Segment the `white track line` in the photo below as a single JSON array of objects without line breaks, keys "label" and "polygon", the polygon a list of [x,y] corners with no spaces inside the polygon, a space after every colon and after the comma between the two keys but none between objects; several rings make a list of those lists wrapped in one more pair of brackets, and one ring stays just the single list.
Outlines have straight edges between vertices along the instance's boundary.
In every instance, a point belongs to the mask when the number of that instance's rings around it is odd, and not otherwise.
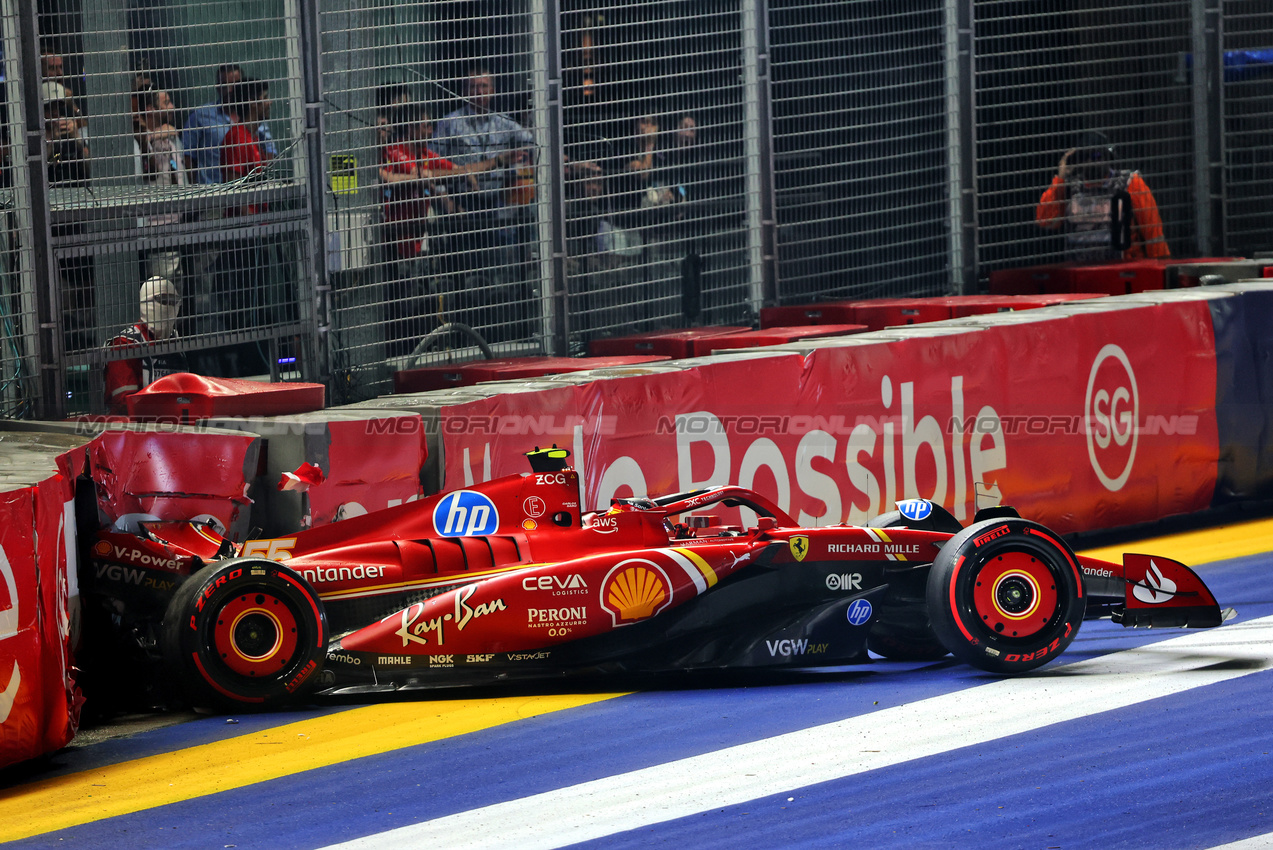
[{"label": "white track line", "polygon": [[[1048,668],[1031,677],[1004,680],[730,748],[431,820],[336,845],[343,850],[397,846],[550,848],[591,840],[1005,737],[1233,679],[1273,666],[1273,616],[1184,636],[1074,664]],[[1231,660],[1250,660],[1252,664],[1219,664]]]},{"label": "white track line", "polygon": [[1273,833],[1259,835],[1243,840],[1214,847],[1210,850],[1268,850],[1268,848],[1273,848]]}]

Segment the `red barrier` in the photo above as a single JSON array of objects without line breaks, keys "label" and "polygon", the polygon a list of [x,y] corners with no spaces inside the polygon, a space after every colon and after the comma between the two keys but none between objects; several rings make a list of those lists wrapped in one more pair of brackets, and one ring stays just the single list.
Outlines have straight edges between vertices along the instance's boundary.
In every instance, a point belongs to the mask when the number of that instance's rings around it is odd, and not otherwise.
[{"label": "red barrier", "polygon": [[71,741],[78,726],[81,698],[75,684],[71,659],[71,596],[76,593],[72,538],[74,521],[66,507],[72,496],[68,478],[56,473],[44,482],[0,495],[0,767],[59,749]]},{"label": "red barrier", "polygon": [[1075,266],[1069,270],[1068,291],[1120,295],[1163,289],[1165,285],[1164,266],[1159,260],[1137,260],[1105,264]]},{"label": "red barrier", "polygon": [[157,420],[178,423],[192,423],[215,417],[283,415],[323,409],[326,389],[320,384],[290,383],[267,383],[239,379],[211,378],[188,373],[177,373],[160,378],[126,398],[130,418],[140,421]]},{"label": "red barrier", "polygon": [[394,393],[412,393],[472,385],[486,381],[522,379],[616,366],[632,365],[667,360],[668,356],[613,356],[580,358],[564,357],[527,357],[468,361],[461,363],[421,367],[395,372],[393,376]]},{"label": "red barrier", "polygon": [[127,526],[135,519],[212,519],[230,536],[241,541],[248,530],[250,501],[245,486],[255,477],[259,451],[258,437],[250,434],[190,429],[167,431],[111,430],[103,432],[90,446],[91,473],[97,485],[98,507],[110,521]]},{"label": "red barrier", "polygon": [[701,338],[693,342],[692,351],[694,356],[704,356],[716,351],[779,345],[803,339],[823,338],[864,332],[868,330],[867,326],[860,324],[827,324],[790,327],[779,327],[757,330],[749,330],[741,332]]},{"label": "red barrier", "polygon": [[880,330],[884,328],[927,323],[951,318],[951,308],[940,298],[901,298],[897,299],[878,299],[867,302],[860,302],[855,311],[857,323],[868,326],[872,330]]},{"label": "red barrier", "polygon": [[659,355],[680,359],[694,356],[693,349],[695,342],[703,338],[747,331],[747,326],[710,326],[698,328],[660,331],[591,340],[589,344],[589,354],[595,356],[614,356]]},{"label": "red barrier", "polygon": [[1044,295],[979,295],[951,296],[940,300],[951,308],[951,318],[964,318],[974,315],[982,315],[1031,309],[1054,305],[1071,301],[1105,297],[1106,293],[1059,293]]},{"label": "red barrier", "polygon": [[815,350],[807,359],[796,354],[700,367],[675,374],[645,376],[462,405],[442,412],[448,487],[488,476],[464,461],[490,457],[490,477],[516,472],[535,438],[513,428],[478,435],[450,421],[548,419],[573,423],[571,443],[584,468],[586,506],[605,505],[613,495],[668,492],[727,482],[754,487],[806,523],[865,520],[903,497],[932,497],[967,521],[978,507],[1004,502],[1061,531],[1113,526],[1207,507],[1216,477],[1215,357],[1208,306],[1200,301],[1085,313],[968,333]]},{"label": "red barrier", "polygon": [[995,270],[989,273],[989,290],[990,294],[1015,295],[1036,295],[1070,291],[1072,270],[1078,264],[1070,263]]},{"label": "red barrier", "polygon": [[835,301],[793,306],[780,306],[761,308],[760,319],[761,328],[827,324],[857,324],[856,309],[858,305],[871,302],[856,301]]}]

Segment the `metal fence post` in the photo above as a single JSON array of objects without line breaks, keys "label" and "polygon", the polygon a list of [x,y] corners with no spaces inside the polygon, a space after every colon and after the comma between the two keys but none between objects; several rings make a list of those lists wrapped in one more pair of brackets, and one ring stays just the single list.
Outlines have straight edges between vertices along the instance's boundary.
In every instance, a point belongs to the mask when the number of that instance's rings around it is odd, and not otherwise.
[{"label": "metal fence post", "polygon": [[777,304],[777,249],[769,39],[767,0],[747,0],[743,7],[742,26],[745,115],[744,119],[746,175],[747,233],[749,264],[752,268],[750,300],[752,309],[757,310],[764,304]]},{"label": "metal fence post", "polygon": [[[331,289],[327,277],[326,248],[328,238],[326,208],[326,164],[324,151],[323,104],[321,50],[321,25],[318,0],[299,0],[298,6],[301,72],[304,106],[305,155],[308,160],[307,177],[310,219],[312,229],[307,274],[303,275],[298,299],[299,317],[304,330],[300,344],[300,362],[303,380],[328,382],[332,372],[328,360],[329,302]],[[303,283],[308,278],[313,291],[306,293]]]},{"label": "metal fence post", "polygon": [[1224,234],[1223,123],[1224,109],[1223,62],[1219,0],[1191,0],[1191,35],[1193,55],[1192,91],[1194,118],[1195,215],[1197,224],[1197,249],[1200,256],[1213,256],[1227,250]]},{"label": "metal fence post", "polygon": [[552,354],[569,355],[570,318],[568,282],[566,270],[566,221],[561,36],[561,12],[559,0],[534,0],[531,19],[543,23],[534,27],[535,35],[533,90],[544,99],[545,104],[541,154],[547,157],[548,216],[539,215],[540,244],[549,246],[548,256],[541,258],[541,276],[545,289],[541,296]]},{"label": "metal fence post", "polygon": [[63,363],[63,343],[58,269],[52,253],[50,205],[42,103],[39,32],[34,2],[18,2],[20,26],[26,164],[31,196],[31,236],[33,251],[34,286],[38,327],[39,402],[36,408],[38,418],[59,419],[63,417],[65,406]]},{"label": "metal fence post", "polygon": [[973,0],[945,0],[946,85],[950,222],[949,240],[950,286],[957,295],[976,292],[979,271],[977,253],[976,119],[974,65]]}]

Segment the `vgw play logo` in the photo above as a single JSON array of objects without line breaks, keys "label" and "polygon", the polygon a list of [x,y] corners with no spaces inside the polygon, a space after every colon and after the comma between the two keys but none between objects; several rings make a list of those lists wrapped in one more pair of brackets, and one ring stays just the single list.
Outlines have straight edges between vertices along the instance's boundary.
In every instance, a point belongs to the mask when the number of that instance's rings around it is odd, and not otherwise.
[{"label": "vgw play logo", "polygon": [[449,537],[489,535],[495,533],[499,525],[499,517],[497,509],[492,500],[482,493],[466,490],[460,490],[447,495],[435,507],[433,514],[433,523],[438,534]]}]

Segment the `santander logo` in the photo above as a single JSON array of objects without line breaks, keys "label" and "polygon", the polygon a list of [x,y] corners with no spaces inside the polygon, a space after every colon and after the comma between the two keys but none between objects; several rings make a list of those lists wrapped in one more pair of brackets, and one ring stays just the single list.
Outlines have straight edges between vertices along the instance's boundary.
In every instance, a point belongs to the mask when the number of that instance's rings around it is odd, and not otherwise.
[{"label": "santander logo", "polygon": [[1101,483],[1110,491],[1119,491],[1130,477],[1138,443],[1139,399],[1136,379],[1127,355],[1119,345],[1107,344],[1100,350],[1091,368],[1087,385],[1084,410],[1088,453],[1093,469]]},{"label": "santander logo", "polygon": [[1133,586],[1133,597],[1146,604],[1158,604],[1166,602],[1174,598],[1178,585],[1172,580],[1164,575],[1161,570],[1151,559],[1143,583],[1138,583]]}]

